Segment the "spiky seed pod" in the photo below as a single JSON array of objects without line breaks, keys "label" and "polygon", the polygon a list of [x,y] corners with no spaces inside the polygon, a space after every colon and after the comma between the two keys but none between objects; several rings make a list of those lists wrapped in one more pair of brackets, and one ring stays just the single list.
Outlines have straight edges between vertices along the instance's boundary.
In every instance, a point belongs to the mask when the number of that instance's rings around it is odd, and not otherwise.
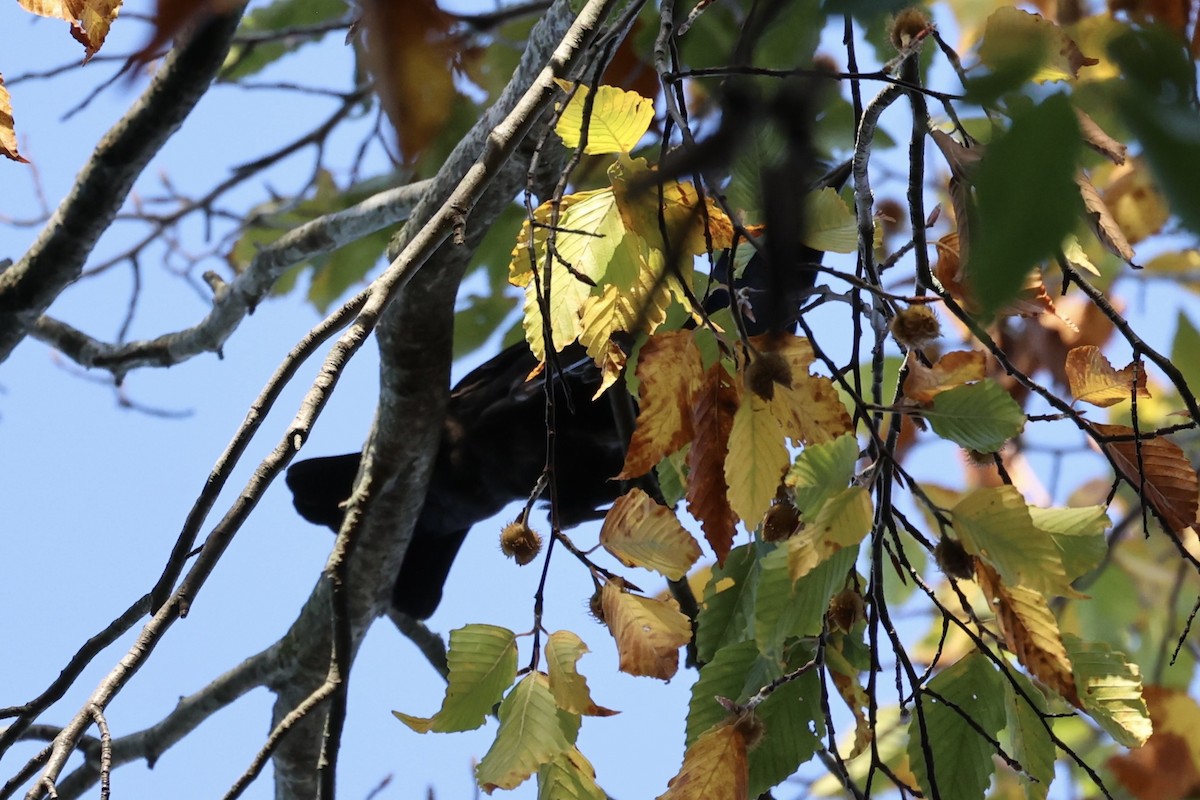
[{"label": "spiky seed pod", "polygon": [[745,710],[734,718],[732,724],[742,737],[748,751],[755,749],[761,742],[765,734],[765,724],[753,710]]},{"label": "spiky seed pod", "polygon": [[848,588],[840,592],[831,599],[827,614],[827,618],[830,628],[845,632],[849,632],[856,623],[865,619],[865,604],[861,594],[856,589]]},{"label": "spiky seed pod", "polygon": [[889,33],[891,42],[898,51],[904,50],[911,42],[915,38],[929,28],[931,23],[928,17],[922,9],[914,6],[902,10],[893,18]]},{"label": "spiky seed pod", "polygon": [[791,367],[780,353],[773,351],[763,351],[754,357],[746,369],[745,382],[750,391],[767,401],[773,400],[776,383],[790,389],[792,385],[792,374]]},{"label": "spiky seed pod", "polygon": [[540,535],[526,524],[523,520],[519,519],[505,526],[501,533],[500,540],[500,546],[503,553],[507,556],[514,559],[518,565],[524,566],[533,561],[540,552],[542,545],[542,539]]},{"label": "spiky seed pod", "polygon": [[934,549],[934,554],[939,567],[947,576],[962,580],[970,580],[974,578],[975,572],[975,564],[974,557],[966,551],[960,542],[944,535]]},{"label": "spiky seed pod", "polygon": [[588,603],[588,609],[591,616],[598,622],[607,625],[604,613],[602,601],[602,590],[598,587],[590,597]]},{"label": "spiky seed pod", "polygon": [[896,341],[907,349],[920,349],[941,336],[940,325],[936,314],[930,306],[922,304],[909,306],[900,310],[892,320],[890,326],[891,332]]}]

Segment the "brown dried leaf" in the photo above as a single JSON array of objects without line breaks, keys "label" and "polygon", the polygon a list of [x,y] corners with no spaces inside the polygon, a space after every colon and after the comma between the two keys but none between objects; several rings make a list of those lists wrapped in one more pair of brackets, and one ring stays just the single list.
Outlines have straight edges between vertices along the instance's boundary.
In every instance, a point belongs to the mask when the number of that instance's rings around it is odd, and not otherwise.
[{"label": "brown dried leaf", "polygon": [[995,614],[1007,646],[1030,673],[1077,707],[1081,707],[1076,687],[1072,666],[1063,644],[1058,626],[1043,594],[1022,586],[1007,587],[993,568],[983,559],[975,558],[976,579]]},{"label": "brown dried leaf", "polygon": [[1200,724],[1200,706],[1184,692],[1151,685],[1145,687],[1143,693],[1153,725],[1153,733],[1143,747],[1113,757],[1107,762],[1120,783],[1138,800],[1180,800],[1200,796],[1200,769],[1195,742],[1197,728]]},{"label": "brown dried leaf", "polygon": [[746,800],[748,796],[748,771],[747,744],[742,727],[731,721],[723,721],[701,734],[687,750],[679,773],[669,781],[668,790],[656,800]]},{"label": "brown dried leaf", "polygon": [[1112,138],[1087,114],[1077,107],[1073,107],[1080,127],[1080,131],[1085,144],[1096,152],[1118,165],[1124,164],[1126,159],[1127,147],[1122,143]]},{"label": "brown dried leaf", "polygon": [[692,394],[700,386],[702,362],[690,331],[675,331],[651,335],[639,353],[637,368],[639,382],[639,412],[622,471],[617,479],[626,480],[642,476],[664,458],[692,440]]},{"label": "brown dried leaf", "polygon": [[903,387],[904,396],[922,406],[929,406],[939,393],[958,386],[983,379],[987,373],[987,355],[981,351],[954,351],[944,355],[931,367],[926,367],[911,351],[906,359],[907,372]]},{"label": "brown dried leaf", "polygon": [[118,15],[123,0],[18,0],[19,4],[28,11],[39,16],[61,19],[70,23],[72,36],[85,47],[85,63],[92,58],[104,43],[111,25]]},{"label": "brown dried leaf", "polygon": [[455,19],[439,9],[435,0],[368,0],[362,4],[369,65],[385,109],[396,130],[401,153],[410,163],[441,132],[452,111],[457,92],[454,82],[454,74],[460,42],[450,34]]},{"label": "brown dried leaf", "polygon": [[688,474],[686,495],[688,512],[699,521],[706,538],[721,565],[732,547],[737,519],[730,505],[724,467],[733,422],[739,403],[738,384],[718,362],[710,368],[694,395],[691,419],[695,437],[687,456]]},{"label": "brown dried leaf", "polygon": [[672,599],[664,601],[634,595],[625,591],[618,580],[610,580],[603,587],[601,597],[604,620],[616,642],[620,658],[619,669],[631,675],[655,677],[664,680],[672,679],[678,668],[679,648],[691,641],[692,631],[690,620],[679,611],[678,604]]},{"label": "brown dried leaf", "polygon": [[[1140,450],[1145,499],[1171,532],[1177,535],[1195,524],[1200,503],[1200,487],[1195,470],[1181,448],[1164,436],[1140,440]],[[1139,475],[1138,448],[1133,440],[1134,430],[1126,426],[1093,424],[1093,428],[1103,437],[1132,437],[1118,441],[1109,441],[1099,444],[1120,470],[1121,476],[1137,491],[1142,484]]]},{"label": "brown dried leaf", "polygon": [[1133,390],[1136,375],[1138,397],[1150,398],[1150,394],[1146,387],[1146,372],[1144,368],[1137,369],[1133,363],[1118,371],[1097,347],[1088,345],[1074,348],[1068,352],[1064,369],[1072,395],[1078,400],[1102,407],[1108,407],[1129,399]]},{"label": "brown dried leaf", "polygon": [[670,509],[656,502],[640,489],[635,487],[615,501],[605,517],[600,534],[600,543],[625,566],[653,569],[671,580],[680,580],[701,555],[700,547],[690,533],[682,527]]},{"label": "brown dried leaf", "polygon": [[12,160],[24,163],[28,163],[26,159],[19,154],[15,132],[10,95],[3,83],[3,78],[0,74],[0,154]]},{"label": "brown dried leaf", "polygon": [[1080,173],[1075,179],[1086,209],[1086,220],[1101,243],[1112,253],[1133,266],[1135,254],[1124,233],[1102,198],[1087,177]]}]

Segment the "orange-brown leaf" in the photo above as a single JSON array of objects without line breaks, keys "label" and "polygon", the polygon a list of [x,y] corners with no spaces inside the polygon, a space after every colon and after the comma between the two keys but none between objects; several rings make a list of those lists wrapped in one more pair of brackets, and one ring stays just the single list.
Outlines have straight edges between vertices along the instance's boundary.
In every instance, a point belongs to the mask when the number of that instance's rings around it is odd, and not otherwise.
[{"label": "orange-brown leaf", "polygon": [[957,386],[984,379],[987,373],[987,356],[981,351],[954,351],[944,355],[931,367],[926,367],[911,351],[906,360],[907,371],[903,388],[904,396],[922,406],[930,405],[937,394]]},{"label": "orange-brown leaf", "polygon": [[17,0],[21,6],[32,13],[42,16],[65,20],[71,24],[71,35],[85,47],[85,63],[100,49],[104,42],[112,23],[117,18],[123,0]]},{"label": "orange-brown leaf", "polygon": [[1196,523],[1200,488],[1196,473],[1187,457],[1180,448],[1164,436],[1140,440],[1140,453],[1143,479],[1139,479],[1139,450],[1132,438],[1134,430],[1126,426],[1093,424],[1097,432],[1103,437],[1131,437],[1120,441],[1105,441],[1100,445],[1117,466],[1125,480],[1136,490],[1144,484],[1145,499],[1166,525],[1171,532],[1177,534]]},{"label": "orange-brown leaf", "polygon": [[12,160],[27,163],[26,159],[19,154],[15,132],[10,95],[4,86],[2,74],[0,76],[0,154]]},{"label": "orange-brown leaf", "polygon": [[1108,764],[1120,783],[1138,800],[1180,800],[1200,796],[1200,764],[1197,757],[1198,749],[1195,744],[1195,732],[1200,721],[1200,709],[1195,701],[1184,692],[1152,685],[1145,687],[1143,694],[1153,725],[1153,733],[1143,747],[1112,757]]},{"label": "orange-brown leaf", "polygon": [[710,368],[694,396],[691,420],[695,437],[687,457],[688,472],[686,496],[688,510],[700,523],[706,538],[721,565],[732,547],[737,519],[728,500],[729,488],[725,478],[724,465],[734,418],[739,404],[739,386],[718,362]]},{"label": "orange-brown leaf", "polygon": [[385,109],[397,133],[399,148],[405,159],[411,162],[442,130],[453,108],[457,92],[454,83],[454,69],[459,44],[449,35],[454,19],[438,8],[435,0],[368,0],[362,4],[369,64]]},{"label": "orange-brown leaf", "polygon": [[984,559],[975,558],[976,579],[995,614],[1008,649],[1016,655],[1020,663],[1035,677],[1077,707],[1081,707],[1076,687],[1072,665],[1063,644],[1057,624],[1043,594],[1021,586],[1007,587],[997,573]]},{"label": "orange-brown leaf", "polygon": [[639,413],[621,474],[617,478],[626,480],[639,477],[647,472],[666,456],[677,450],[692,439],[692,394],[700,384],[702,364],[691,333],[686,331],[673,331],[650,336],[638,355],[637,375],[639,380]]},{"label": "orange-brown leaf", "polygon": [[1124,232],[1095,188],[1085,176],[1079,174],[1075,179],[1086,209],[1086,218],[1093,231],[1102,244],[1111,252],[1132,265],[1135,254]]},{"label": "orange-brown leaf", "polygon": [[601,600],[604,621],[615,639],[620,659],[619,669],[631,675],[655,677],[664,680],[672,679],[678,668],[679,648],[691,641],[692,632],[690,620],[679,611],[678,604],[672,599],[662,601],[631,594],[625,591],[618,581],[610,580],[602,587]]},{"label": "orange-brown leaf", "polygon": [[659,796],[657,800],[744,800],[748,797],[748,772],[747,743],[742,728],[730,721],[724,721],[703,732],[687,750],[679,773],[669,781],[667,792]]},{"label": "orange-brown leaf", "polygon": [[1064,369],[1073,396],[1078,400],[1102,407],[1108,407],[1129,399],[1134,388],[1136,374],[1136,390],[1138,397],[1149,398],[1150,394],[1146,387],[1146,371],[1132,363],[1117,371],[1097,347],[1088,345],[1074,348],[1068,352]]},{"label": "orange-brown leaf", "polygon": [[605,517],[600,534],[600,544],[626,566],[652,569],[672,580],[680,580],[701,555],[700,548],[691,534],[681,526],[671,510],[655,501],[642,490],[635,487],[615,501]]}]

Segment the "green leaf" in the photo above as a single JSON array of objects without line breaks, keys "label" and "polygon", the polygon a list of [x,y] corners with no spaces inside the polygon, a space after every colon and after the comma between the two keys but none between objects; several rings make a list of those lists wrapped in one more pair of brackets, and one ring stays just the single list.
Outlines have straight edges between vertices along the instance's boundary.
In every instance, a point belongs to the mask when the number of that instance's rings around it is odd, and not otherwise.
[{"label": "green leaf", "polygon": [[747,688],[747,675],[752,672],[765,675],[770,680],[782,674],[771,660],[762,658],[753,642],[744,642],[724,647],[701,668],[698,678],[692,689],[686,727],[685,746],[690,746],[700,734],[725,718],[727,711],[714,699],[720,696],[736,702],[747,700],[750,692],[757,691],[759,686]]},{"label": "green leaf", "polygon": [[936,434],[967,449],[985,453],[996,452],[1010,439],[1023,431],[1025,416],[1019,405],[1001,386],[989,378],[976,383],[958,386],[940,393],[935,397],[931,408],[924,409],[921,413],[929,422]]},{"label": "green leaf", "polygon": [[1006,722],[1005,726],[1008,742],[1008,751],[1021,765],[1025,771],[1019,775],[1028,800],[1046,800],[1047,794],[1054,777],[1055,745],[1043,721],[1048,712],[1044,696],[1025,675],[1012,670],[1010,676],[1032,702],[1033,706],[1013,688],[1012,683],[1004,682]]},{"label": "green leaf", "polygon": [[1181,309],[1177,318],[1177,325],[1171,352],[1171,362],[1180,370],[1185,382],[1194,394],[1200,393],[1200,334],[1185,313]]},{"label": "green leaf", "polygon": [[595,771],[591,764],[576,747],[571,747],[540,767],[538,771],[538,800],[607,800],[607,794],[595,783]]},{"label": "green leaf", "polygon": [[[674,507],[684,498],[686,491],[686,469],[687,447],[666,457],[656,466],[655,471],[661,493],[667,507]],[[627,363],[627,373],[629,372]]]},{"label": "green leaf", "polygon": [[1099,564],[1107,551],[1108,546],[1104,534],[1110,523],[1109,519],[1103,506],[1046,509],[1030,507],[1029,512],[1035,526],[1050,535],[1057,548],[1068,580],[1073,580],[1089,572]]},{"label": "green leaf", "polygon": [[1085,711],[1117,742],[1127,747],[1141,747],[1153,732],[1148,710],[1142,695],[1143,687],[1139,666],[1126,660],[1126,655],[1100,642],[1087,642],[1065,633],[1062,638],[1072,662],[1078,693]]},{"label": "green leaf", "polygon": [[856,252],[858,245],[858,230],[855,216],[835,189],[826,187],[807,197],[805,204],[806,218],[803,239],[805,245],[815,250],[846,254]]},{"label": "green leaf", "polygon": [[969,263],[965,266],[970,286],[985,315],[989,316],[1016,298],[1032,268],[1057,252],[1065,236],[1073,230],[1082,204],[1074,178],[1081,147],[1078,123],[1065,95],[1055,95],[1015,118],[1010,129],[989,145],[974,177],[979,220],[972,220]]},{"label": "green leaf", "polygon": [[788,487],[793,487],[796,505],[807,519],[815,518],[826,500],[844,491],[851,481],[859,454],[858,440],[852,435],[846,434],[831,442],[806,446],[793,465],[785,478]]},{"label": "green leaf", "polygon": [[711,579],[705,589],[703,606],[698,617],[696,640],[698,656],[702,662],[710,662],[721,649],[752,638],[752,620],[758,576],[756,552],[754,545],[741,545],[728,554],[724,566],[714,568]]},{"label": "green leaf", "polygon": [[517,651],[514,632],[492,625],[472,624],[451,632],[447,659],[449,670],[447,691],[440,710],[432,718],[419,718],[396,711],[391,713],[415,731],[422,733],[431,731],[442,732],[473,730],[480,726],[515,678],[517,666]]},{"label": "green leaf", "polygon": [[1120,67],[1126,79],[1115,97],[1122,118],[1142,144],[1143,152],[1174,212],[1192,232],[1200,232],[1200,198],[1194,189],[1200,182],[1200,114],[1191,106],[1193,68],[1183,41],[1166,29],[1129,30],[1109,43],[1109,54]]},{"label": "green leaf", "polygon": [[518,683],[503,701],[499,710],[500,725],[494,743],[477,766],[476,778],[480,787],[490,794],[495,788],[512,789],[519,785],[542,766],[572,747],[560,724],[559,713],[545,675],[538,673],[530,673]]},{"label": "green leaf", "polygon": [[1029,509],[1016,487],[1004,486],[975,489],[966,494],[951,511],[955,531],[967,551],[984,559],[998,571],[1007,586],[1020,586],[1049,595],[1069,595],[1073,593],[1056,544],[1046,532],[1035,526]]},{"label": "green leaf", "polygon": [[852,486],[844,489],[824,504],[815,519],[807,519],[803,528],[786,541],[788,555],[789,573],[794,581],[802,578],[826,559],[843,548],[857,546],[872,529],[874,518],[873,508],[869,493],[862,486]]},{"label": "green leaf", "polygon": [[[1002,680],[983,655],[973,652],[937,675],[929,683],[929,688],[956,706],[956,710],[928,695],[923,698],[924,736],[919,715],[914,710],[909,726],[909,752],[910,765],[926,797],[933,796],[931,787],[935,782],[940,797],[967,800],[983,798],[996,764],[993,760],[994,748],[960,713],[967,715],[979,728],[994,738],[1005,722]],[[933,761],[933,776],[930,775],[927,758]]]},{"label": "green leaf", "polygon": [[776,547],[761,559],[761,573],[756,599],[754,625],[755,637],[761,653],[780,660],[786,646],[793,638],[815,636],[821,633],[830,599],[845,586],[847,575],[857,557],[857,548],[849,547],[839,551],[797,581],[792,582],[786,548]]},{"label": "green leaf", "polygon": [[[810,669],[806,674],[779,687],[758,706],[756,712],[764,726],[764,737],[759,746],[749,752],[749,797],[758,797],[793,774],[799,766],[808,761],[822,744],[820,736],[824,731],[824,719],[821,707],[821,689],[817,669]],[[807,661],[809,653],[806,649],[802,660]]]},{"label": "green leaf", "polygon": [[[340,19],[348,13],[344,0],[276,0],[268,5],[257,8],[244,16],[237,34],[270,32]],[[235,42],[227,54],[219,79],[223,81],[236,81],[255,74],[283,56],[305,45],[320,41],[323,36],[290,36],[251,45]],[[338,31],[334,34],[340,37],[342,32]]]},{"label": "green leaf", "polygon": [[[646,132],[654,116],[653,101],[637,93],[612,86],[602,85],[597,89],[587,126],[587,141],[583,153],[590,155],[631,152]],[[581,140],[581,133],[584,129],[585,104],[590,92],[588,87],[581,84],[565,107],[554,130],[568,148],[577,148]]]}]

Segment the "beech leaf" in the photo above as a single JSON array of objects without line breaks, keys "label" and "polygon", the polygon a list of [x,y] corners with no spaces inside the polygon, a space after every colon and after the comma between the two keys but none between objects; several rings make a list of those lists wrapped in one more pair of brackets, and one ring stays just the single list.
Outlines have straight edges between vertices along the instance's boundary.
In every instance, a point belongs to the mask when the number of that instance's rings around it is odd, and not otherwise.
[{"label": "beech leaf", "polygon": [[638,358],[637,373],[639,380],[639,411],[623,468],[617,478],[623,480],[639,477],[653,468],[656,464],[692,439],[692,394],[700,385],[702,373],[701,359],[691,332],[675,331],[652,335],[642,347]]},{"label": "beech leaf", "polygon": [[[647,131],[654,115],[653,101],[634,92],[603,84],[596,91],[587,128],[587,142],[583,152],[588,155],[630,152]],[[590,87],[580,84],[561,114],[554,130],[568,148],[578,148],[584,124],[583,115],[586,101],[590,93]]]},{"label": "beech leaf", "polygon": [[1077,400],[1101,407],[1108,407],[1129,399],[1134,390],[1136,372],[1136,392],[1138,397],[1149,398],[1150,394],[1146,387],[1146,371],[1144,367],[1138,368],[1132,363],[1120,370],[1115,369],[1097,346],[1083,345],[1072,349],[1067,353],[1065,370],[1071,393]]},{"label": "beech leaf", "polygon": [[586,679],[577,670],[577,661],[590,650],[573,631],[555,631],[548,637],[545,649],[548,671],[549,686],[559,708],[570,713],[591,716],[608,716],[619,713],[610,709],[598,706],[592,701]]},{"label": "beech leaf", "polygon": [[635,487],[615,501],[605,517],[600,534],[600,541],[607,551],[627,566],[653,569],[671,580],[680,580],[701,556],[700,547],[692,536],[680,524],[671,510],[655,501],[639,488]]},{"label": "beech leaf", "polygon": [[739,403],[738,385],[719,362],[713,364],[694,393],[691,419],[694,438],[687,454],[688,472],[686,494],[688,512],[699,521],[706,538],[716,555],[718,563],[723,565],[734,540],[737,517],[730,505],[724,467],[733,422]]},{"label": "beech leaf", "polygon": [[476,778],[480,787],[490,795],[496,788],[511,789],[521,784],[544,764],[548,763],[572,746],[560,724],[559,711],[545,675],[534,671],[521,680],[504,699],[498,711],[500,725],[493,743],[476,768]]},{"label": "beech leaf", "polygon": [[688,643],[692,636],[691,621],[678,610],[678,605],[673,599],[662,601],[630,594],[611,579],[603,586],[601,598],[604,620],[615,640],[620,658],[619,670],[632,675],[647,676],[667,680],[674,676],[678,668],[679,648]]},{"label": "beech leaf", "polygon": [[700,735],[686,751],[680,771],[668,783],[668,791],[659,796],[657,800],[747,800],[748,796],[748,776],[747,743],[741,728],[732,722],[722,722]]},{"label": "beech leaf", "polygon": [[2,74],[0,76],[0,154],[12,160],[24,163],[28,163],[26,159],[19,154],[14,124],[13,111],[11,103],[11,97],[8,91],[4,86]]},{"label": "beech leaf", "polygon": [[1196,523],[1200,494],[1200,484],[1195,470],[1181,448],[1164,436],[1142,439],[1139,444],[1133,440],[1134,430],[1126,426],[1093,424],[1096,432],[1105,437],[1129,437],[1122,440],[1102,442],[1100,446],[1113,461],[1123,477],[1135,491],[1144,490],[1145,499],[1161,518],[1172,533],[1177,534]]}]

